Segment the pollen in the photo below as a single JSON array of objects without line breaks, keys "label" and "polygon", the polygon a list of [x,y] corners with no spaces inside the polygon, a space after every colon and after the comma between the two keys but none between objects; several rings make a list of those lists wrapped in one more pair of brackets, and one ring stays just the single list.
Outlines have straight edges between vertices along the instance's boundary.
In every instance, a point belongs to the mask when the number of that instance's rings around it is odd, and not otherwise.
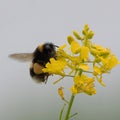
[{"label": "pollen", "polygon": [[39,65],[41,64],[36,63],[33,65],[33,69],[36,74],[40,74],[43,73],[42,68],[43,70],[43,66]]}]

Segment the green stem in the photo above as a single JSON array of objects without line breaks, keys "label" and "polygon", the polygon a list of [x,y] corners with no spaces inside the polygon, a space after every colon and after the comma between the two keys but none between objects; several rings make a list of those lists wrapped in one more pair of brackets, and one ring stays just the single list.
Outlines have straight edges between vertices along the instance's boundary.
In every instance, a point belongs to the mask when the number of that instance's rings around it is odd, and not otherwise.
[{"label": "green stem", "polygon": [[70,114],[70,113],[72,106],[75,96],[73,95],[72,95],[69,102],[68,107],[65,118],[65,120],[69,120]]},{"label": "green stem", "polygon": [[63,108],[62,108],[60,113],[59,120],[62,120],[62,117],[64,109],[66,104],[64,104]]}]

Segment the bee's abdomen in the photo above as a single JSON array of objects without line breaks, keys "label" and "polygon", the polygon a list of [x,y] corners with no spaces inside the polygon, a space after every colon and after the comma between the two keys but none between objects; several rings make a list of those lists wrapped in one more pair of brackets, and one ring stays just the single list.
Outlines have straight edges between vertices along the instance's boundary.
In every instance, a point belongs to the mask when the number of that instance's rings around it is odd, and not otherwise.
[{"label": "bee's abdomen", "polygon": [[43,73],[42,68],[45,68],[43,66],[37,63],[33,63],[31,66],[30,70],[30,74],[33,79],[34,77],[34,81],[35,80],[38,82],[46,82],[49,75],[49,73]]}]

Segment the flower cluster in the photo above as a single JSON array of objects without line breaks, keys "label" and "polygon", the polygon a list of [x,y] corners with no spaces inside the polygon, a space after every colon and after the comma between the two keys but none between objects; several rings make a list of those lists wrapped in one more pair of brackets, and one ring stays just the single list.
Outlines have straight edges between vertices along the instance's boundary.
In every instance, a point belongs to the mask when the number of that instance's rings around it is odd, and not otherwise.
[{"label": "flower cluster", "polygon": [[97,94],[96,93],[95,85],[94,83],[96,79],[102,86],[106,86],[105,85],[102,78],[103,78],[103,74],[108,73],[112,70],[112,68],[116,66],[119,62],[117,58],[110,50],[110,49],[102,47],[102,46],[94,44],[91,41],[94,35],[94,32],[91,30],[90,29],[88,25],[85,25],[82,31],[82,34],[80,34],[77,30],[73,31],[73,36],[69,36],[67,37],[68,45],[66,45],[66,44],[59,47],[57,51],[57,55],[56,59],[52,58],[49,60],[51,61],[46,64],[46,68],[43,69],[43,72],[47,72],[52,74],[56,74],[62,76],[62,78],[66,77],[72,77],[73,79],[73,84],[70,89],[73,95],[74,94],[75,95],[79,93],[85,93],[89,95]]}]

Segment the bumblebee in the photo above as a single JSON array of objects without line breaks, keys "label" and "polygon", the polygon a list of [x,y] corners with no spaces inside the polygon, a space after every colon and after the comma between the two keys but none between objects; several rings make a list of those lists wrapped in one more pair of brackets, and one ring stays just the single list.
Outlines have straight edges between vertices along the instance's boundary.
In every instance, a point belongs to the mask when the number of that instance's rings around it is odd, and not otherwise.
[{"label": "bumblebee", "polygon": [[19,61],[25,62],[26,61],[30,61],[30,60],[32,61],[31,66],[29,70],[31,77],[37,81],[35,82],[44,82],[46,83],[48,78],[50,74],[48,73],[43,73],[42,69],[45,68],[46,63],[49,62],[50,58],[55,58],[56,60],[56,47],[59,47],[57,46],[52,43],[46,43],[42,45],[40,45],[38,46],[33,53],[22,53],[10,54],[9,57],[15,59]]}]

